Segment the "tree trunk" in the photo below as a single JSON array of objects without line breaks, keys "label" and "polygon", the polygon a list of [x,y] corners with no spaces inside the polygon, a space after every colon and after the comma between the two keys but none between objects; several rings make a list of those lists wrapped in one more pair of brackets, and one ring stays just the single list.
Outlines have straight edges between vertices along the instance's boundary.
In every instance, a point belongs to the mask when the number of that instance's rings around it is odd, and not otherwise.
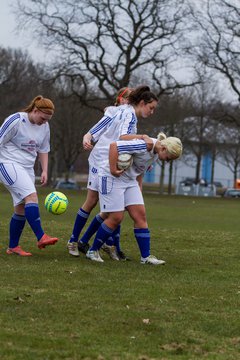
[{"label": "tree trunk", "polygon": [[160,181],[159,184],[159,193],[162,194],[163,194],[164,190],[164,178],[165,168],[165,164],[163,160],[161,163]]}]

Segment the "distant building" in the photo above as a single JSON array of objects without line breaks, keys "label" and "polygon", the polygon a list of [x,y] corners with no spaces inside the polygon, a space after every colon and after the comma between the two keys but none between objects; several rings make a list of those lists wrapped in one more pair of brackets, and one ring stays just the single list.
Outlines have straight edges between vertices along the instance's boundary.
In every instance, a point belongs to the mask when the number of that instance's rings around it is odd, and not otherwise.
[{"label": "distant building", "polygon": [[[189,177],[195,178],[195,168],[187,165],[180,160],[178,160],[173,162],[173,185],[177,186],[179,182],[183,180],[184,178]],[[224,187],[233,187],[234,185],[233,174],[228,168],[217,161],[215,161],[214,181],[220,181]],[[153,169],[145,174],[144,178],[144,182],[151,183],[159,183],[160,179],[160,166],[158,163],[154,163]],[[211,173],[209,173],[209,163],[211,166],[211,162],[208,156],[202,162],[201,176],[200,177],[210,182]],[[169,175],[169,165],[167,164],[165,168],[165,172],[164,183],[167,184]]]}]

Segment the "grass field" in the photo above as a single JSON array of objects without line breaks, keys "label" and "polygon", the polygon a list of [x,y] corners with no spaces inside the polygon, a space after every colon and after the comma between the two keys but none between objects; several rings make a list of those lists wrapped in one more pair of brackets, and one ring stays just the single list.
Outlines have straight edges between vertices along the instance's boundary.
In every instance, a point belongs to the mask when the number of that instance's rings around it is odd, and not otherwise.
[{"label": "grass field", "polygon": [[122,226],[121,244],[124,251],[131,257],[132,261],[124,262],[115,262],[103,255],[105,263],[97,263],[87,260],[83,255],[78,258],[72,258],[67,254],[66,243],[71,233],[76,212],[85,198],[86,192],[65,192],[70,202],[67,212],[60,216],[49,215],[43,207],[44,198],[50,189],[41,190],[40,199],[43,226],[46,232],[60,238],[58,244],[39,251],[32,233],[26,225],[21,242],[24,249],[33,252],[32,258],[24,258],[6,255],[9,218],[12,212],[10,195],[0,188],[0,229],[1,239],[0,248],[1,282],[0,301],[0,360],[49,360],[68,359],[129,360],[172,359],[181,360],[200,359],[235,360],[240,358],[240,283],[239,279],[240,239],[240,200],[158,196],[154,194],[144,194],[152,240],[151,245],[153,254],[167,261],[165,266],[148,266],[140,264],[139,252],[133,235],[132,224],[127,215]]}]

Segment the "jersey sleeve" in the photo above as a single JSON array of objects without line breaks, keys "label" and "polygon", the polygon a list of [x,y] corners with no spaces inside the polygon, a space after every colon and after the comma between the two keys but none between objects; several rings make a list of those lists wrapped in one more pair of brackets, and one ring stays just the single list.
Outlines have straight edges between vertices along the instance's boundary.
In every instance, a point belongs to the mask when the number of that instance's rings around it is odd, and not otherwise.
[{"label": "jersey sleeve", "polygon": [[112,120],[112,117],[105,115],[98,121],[98,123],[93,126],[89,131],[92,136],[92,140],[95,142],[99,140],[100,136],[105,132]]},{"label": "jersey sleeve", "polygon": [[17,133],[20,121],[20,114],[18,113],[11,115],[7,118],[6,119],[0,128],[0,146],[2,146],[11,140],[16,134]]},{"label": "jersey sleeve", "polygon": [[134,155],[135,154],[145,153],[148,151],[146,142],[143,140],[138,139],[135,139],[131,140],[120,140],[116,142],[117,144],[117,149],[119,154],[126,153]]}]

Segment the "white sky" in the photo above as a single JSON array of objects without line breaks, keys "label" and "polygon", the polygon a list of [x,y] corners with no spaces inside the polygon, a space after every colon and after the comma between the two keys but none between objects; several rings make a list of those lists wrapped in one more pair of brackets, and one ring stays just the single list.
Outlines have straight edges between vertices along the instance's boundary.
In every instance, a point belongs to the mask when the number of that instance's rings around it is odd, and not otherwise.
[{"label": "white sky", "polygon": [[8,0],[1,0],[0,15],[0,45],[4,47],[21,47],[23,44],[23,39],[20,38],[22,37],[15,34],[14,33],[14,25],[15,21],[14,16],[11,12],[10,3],[12,2]]},{"label": "white sky", "polygon": [[30,41],[31,32],[29,29],[29,37],[26,31],[18,32],[16,30],[16,25],[15,16],[11,8],[11,3],[13,3],[13,0],[0,0],[0,46],[6,48],[8,47],[13,48],[18,48],[24,51],[27,50],[32,59],[37,62],[41,62],[45,58],[44,54],[44,50],[37,47],[37,39],[35,45],[31,36],[31,40]]}]

